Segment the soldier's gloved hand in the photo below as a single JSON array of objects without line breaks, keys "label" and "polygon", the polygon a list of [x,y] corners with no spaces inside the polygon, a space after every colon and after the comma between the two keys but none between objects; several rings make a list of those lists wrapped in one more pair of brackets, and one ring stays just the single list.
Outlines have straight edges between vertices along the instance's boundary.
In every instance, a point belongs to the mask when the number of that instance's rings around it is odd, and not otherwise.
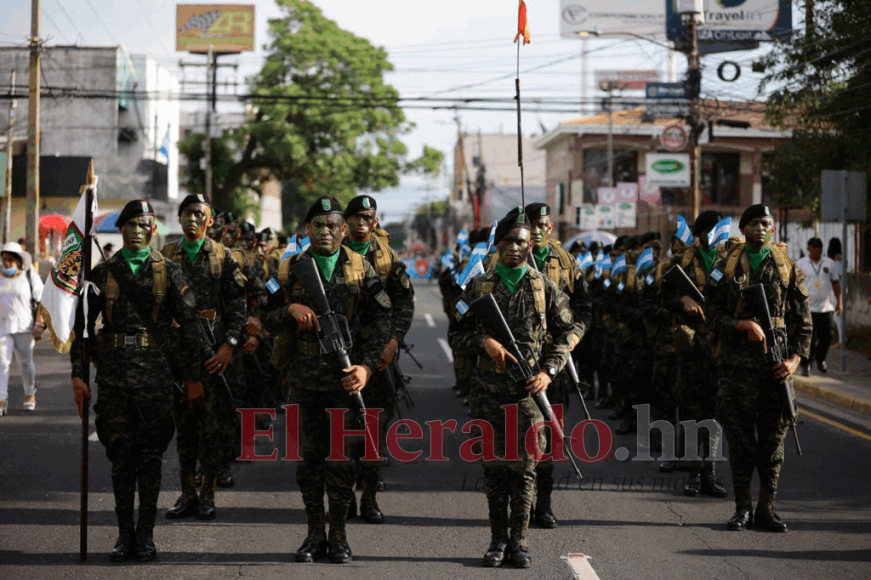
[{"label": "soldier's gloved hand", "polygon": [[762,347],[763,353],[767,353],[767,344],[764,332],[757,322],[748,319],[739,321],[736,327],[736,331],[741,332],[747,332],[748,340],[752,343],[761,343]]},{"label": "soldier's gloved hand", "polygon": [[504,371],[509,361],[516,364],[518,361],[503,345],[493,338],[488,336],[485,339],[483,343],[483,347],[488,356],[496,363],[499,370]]},{"label": "soldier's gloved hand", "polygon": [[261,333],[262,329],[262,324],[261,320],[257,317],[249,316],[247,320],[246,325],[244,329],[245,333],[251,336],[256,336]]},{"label": "soldier's gloved hand", "polygon": [[249,336],[243,346],[243,353],[249,355],[255,352],[259,346],[260,342],[256,336]]},{"label": "soldier's gloved hand", "polygon": [[306,331],[313,330],[321,331],[321,328],[317,316],[310,308],[302,304],[294,303],[287,307],[288,312],[295,320],[300,330]]},{"label": "soldier's gloved hand", "polygon": [[545,391],[551,382],[550,376],[546,372],[541,372],[529,378],[526,383],[526,390],[533,396]]},{"label": "soldier's gloved hand", "polygon": [[700,317],[705,323],[706,320],[703,308],[692,298],[688,296],[683,296],[681,299],[681,303],[687,315],[691,317]]},{"label": "soldier's gloved hand", "polygon": [[399,348],[399,343],[395,338],[391,338],[388,342],[383,351],[376,366],[379,371],[385,370],[392,362]]},{"label": "soldier's gloved hand", "polygon": [[233,349],[228,343],[223,343],[218,349],[214,356],[208,359],[205,363],[206,369],[211,374],[218,374],[219,376],[224,374],[231,360]]},{"label": "soldier's gloved hand", "polygon": [[202,383],[198,381],[187,381],[185,384],[185,392],[184,399],[187,403],[189,411],[193,411],[193,407],[203,401],[204,393]]},{"label": "soldier's gloved hand", "polygon": [[343,372],[348,373],[342,380],[343,388],[351,395],[352,395],[362,390],[368,381],[372,374],[372,370],[368,367],[364,365],[353,365],[350,367],[343,369]]},{"label": "soldier's gloved hand", "polygon": [[73,378],[71,381],[73,389],[74,399],[78,409],[79,417],[82,418],[82,407],[84,400],[90,405],[91,396],[89,388],[81,378]]},{"label": "soldier's gloved hand", "polygon": [[797,355],[793,355],[793,356],[776,365],[772,369],[772,373],[775,379],[783,383],[787,381],[789,377],[793,375],[797,369],[800,363],[801,358]]}]

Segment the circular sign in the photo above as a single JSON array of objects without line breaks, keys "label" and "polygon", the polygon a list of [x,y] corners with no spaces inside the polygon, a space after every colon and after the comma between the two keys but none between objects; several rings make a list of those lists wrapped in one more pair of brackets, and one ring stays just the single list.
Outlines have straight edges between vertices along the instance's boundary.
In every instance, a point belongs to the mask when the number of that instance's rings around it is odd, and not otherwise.
[{"label": "circular sign", "polygon": [[426,276],[430,269],[430,264],[429,260],[419,259],[415,261],[415,272],[420,276]]},{"label": "circular sign", "polygon": [[[739,65],[732,61],[723,61],[719,66],[717,70],[718,77],[725,82],[734,82],[741,76],[741,69]],[[732,75],[729,77],[726,76],[725,71],[728,66],[732,69]]]},{"label": "circular sign", "polygon": [[666,127],[663,131],[660,137],[661,144],[667,149],[675,151],[683,149],[686,145],[688,141],[688,136],[686,130],[680,125],[674,124]]}]

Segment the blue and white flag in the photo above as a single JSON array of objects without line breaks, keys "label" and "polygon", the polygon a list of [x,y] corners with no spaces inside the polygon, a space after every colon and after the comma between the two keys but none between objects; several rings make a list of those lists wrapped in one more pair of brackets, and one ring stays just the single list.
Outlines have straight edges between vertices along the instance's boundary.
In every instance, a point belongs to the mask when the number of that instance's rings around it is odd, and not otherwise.
[{"label": "blue and white flag", "polygon": [[611,269],[611,273],[612,277],[626,271],[627,267],[625,255],[620,255],[614,262]]},{"label": "blue and white flag", "polygon": [[489,236],[488,245],[488,253],[491,251],[494,245],[495,234],[498,223],[495,219],[492,225]]},{"label": "blue and white flag", "polygon": [[602,263],[602,267],[603,271],[612,269],[612,260],[610,255],[606,256]]},{"label": "blue and white flag", "polygon": [[594,264],[593,258],[590,252],[586,252],[584,255],[580,255],[576,258],[576,262],[579,268],[583,270]]},{"label": "blue and white flag", "polygon": [[300,246],[300,252],[305,252],[310,246],[310,241],[309,237],[306,237],[301,240],[299,244]]},{"label": "blue and white flag", "polygon": [[726,217],[719,222],[708,234],[708,245],[709,249],[715,249],[720,244],[728,240],[729,238],[731,222],[731,217]]},{"label": "blue and white flag", "polygon": [[451,250],[445,252],[440,261],[443,268],[448,269],[453,269],[455,265],[454,254]]},{"label": "blue and white flag", "polygon": [[285,249],[282,255],[281,260],[283,260],[298,253],[299,253],[296,236],[295,234],[291,236],[288,244]]},{"label": "blue and white flag", "polygon": [[676,237],[684,243],[690,245],[694,241],[694,237],[689,226],[686,221],[683,217],[679,215],[677,219],[678,223]]},{"label": "blue and white flag", "polygon": [[652,248],[646,248],[640,255],[636,263],[636,271],[640,274],[644,272],[649,268],[653,266],[654,262],[653,256],[653,252]]},{"label": "blue and white flag", "polygon": [[595,268],[594,266],[595,274],[595,279],[599,279],[602,275],[604,270],[603,266],[604,262],[604,254],[600,252],[597,255],[595,262]]},{"label": "blue and white flag", "polygon": [[476,276],[483,274],[485,270],[483,262],[488,253],[488,248],[486,243],[480,241],[476,246],[472,253],[466,266],[463,271],[456,279],[459,286],[464,289],[470,280]]},{"label": "blue and white flag", "polygon": [[162,143],[158,151],[166,157],[166,161],[167,167],[169,164],[169,151],[171,144],[170,130],[168,127]]},{"label": "blue and white flag", "polygon": [[469,239],[469,234],[466,230],[462,230],[457,234],[456,241],[457,245],[462,246],[468,245]]}]

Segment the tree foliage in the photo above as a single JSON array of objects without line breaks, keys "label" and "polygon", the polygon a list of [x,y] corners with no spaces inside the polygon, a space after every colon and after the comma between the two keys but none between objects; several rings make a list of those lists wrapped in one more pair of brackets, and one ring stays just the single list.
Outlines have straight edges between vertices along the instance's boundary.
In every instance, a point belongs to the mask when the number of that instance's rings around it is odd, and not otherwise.
[{"label": "tree foliage", "polygon": [[769,166],[776,183],[789,185],[778,189],[806,207],[818,211],[821,173],[824,169],[867,171],[871,157],[871,35],[871,5],[865,0],[813,0],[813,27],[796,29],[785,39],[776,43],[770,53],[753,67],[764,70],[765,74],[759,89],[761,94],[769,90],[767,119],[776,126],[794,131],[792,139],[779,147]]}]

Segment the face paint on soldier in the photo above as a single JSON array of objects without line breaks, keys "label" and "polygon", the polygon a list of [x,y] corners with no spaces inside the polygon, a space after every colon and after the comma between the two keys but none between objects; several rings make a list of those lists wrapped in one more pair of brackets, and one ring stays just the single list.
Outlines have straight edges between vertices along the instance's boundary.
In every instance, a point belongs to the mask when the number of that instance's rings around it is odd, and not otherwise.
[{"label": "face paint on soldier", "polygon": [[499,263],[503,266],[510,268],[515,268],[523,265],[526,261],[531,248],[532,242],[530,236],[530,230],[523,228],[515,228],[503,237],[497,245],[499,252]]},{"label": "face paint on soldier", "polygon": [[338,250],[342,240],[346,234],[347,229],[347,225],[342,215],[338,214],[322,214],[314,217],[306,226],[306,231],[311,243],[310,249],[317,254],[326,256],[334,254]]},{"label": "face paint on soldier", "polygon": [[634,264],[637,260],[640,254],[641,248],[637,246],[636,247],[626,250],[627,264]]},{"label": "face paint on soldier", "polygon": [[239,224],[236,222],[232,222],[227,224],[222,237],[222,241],[223,245],[231,248],[235,247],[238,241],[239,235]]},{"label": "face paint on soldier", "polygon": [[220,242],[222,241],[225,229],[225,221],[223,216],[216,216],[212,225],[208,227],[207,234],[209,238],[216,242]]},{"label": "face paint on soldier", "polygon": [[760,248],[770,243],[776,230],[774,219],[770,217],[759,217],[752,220],[741,229],[741,233],[745,236],[748,244],[756,248]]},{"label": "face paint on soldier", "polygon": [[211,214],[211,209],[207,204],[201,203],[195,203],[187,206],[179,217],[179,222],[182,227],[184,238],[189,241],[200,241],[206,234],[207,228],[213,224],[214,220]]},{"label": "face paint on soldier", "polygon": [[374,230],[378,225],[378,221],[375,210],[361,211],[347,218],[348,234],[353,241],[358,242],[367,242],[371,240],[371,236]]},{"label": "face paint on soldier", "polygon": [[531,222],[531,238],[535,249],[540,249],[548,244],[549,239],[549,235],[552,231],[554,226],[550,217],[544,216]]},{"label": "face paint on soldier", "polygon": [[156,233],[156,225],[152,216],[140,216],[128,219],[120,228],[122,236],[124,248],[130,251],[138,252],[148,247],[154,234]]},{"label": "face paint on soldier", "polygon": [[242,246],[245,250],[250,252],[254,251],[257,244],[257,239],[256,235],[253,231],[249,231],[242,234]]}]

